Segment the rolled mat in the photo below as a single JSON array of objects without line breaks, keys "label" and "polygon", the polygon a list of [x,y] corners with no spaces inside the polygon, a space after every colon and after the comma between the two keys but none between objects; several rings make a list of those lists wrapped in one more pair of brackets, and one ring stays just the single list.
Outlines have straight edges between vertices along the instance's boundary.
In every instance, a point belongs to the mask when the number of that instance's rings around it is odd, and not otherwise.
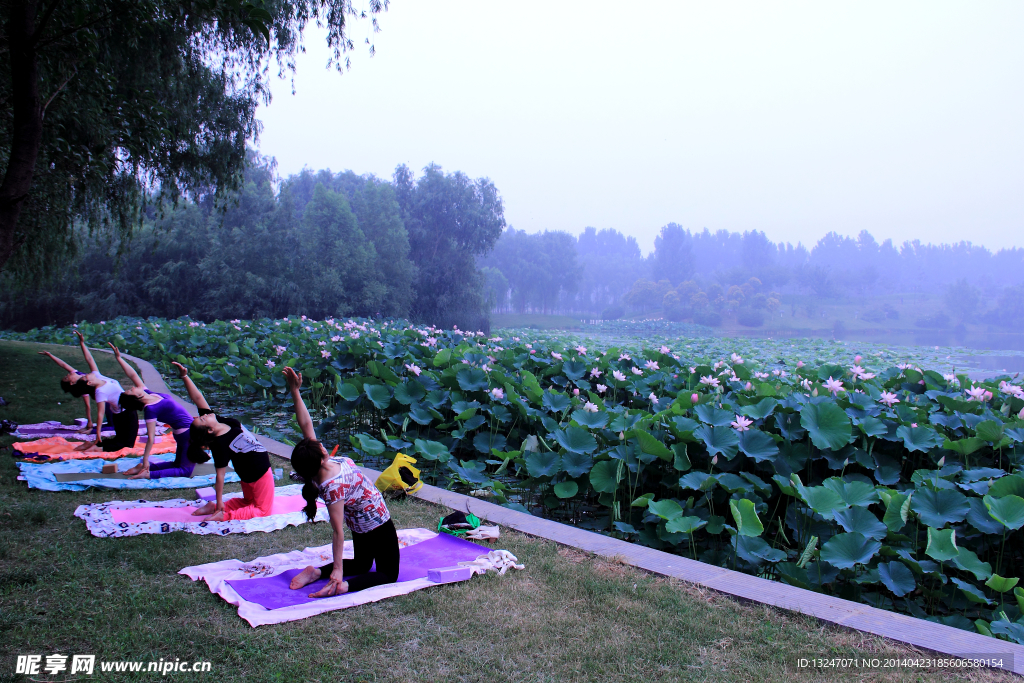
[{"label": "rolled mat", "polygon": [[[444,534],[400,549],[400,569],[397,584],[426,578],[428,570],[452,566],[461,561],[471,561],[486,553],[487,549],[468,541]],[[323,600],[308,597],[311,593],[315,593],[328,583],[328,579],[322,579],[297,590],[290,589],[289,582],[303,569],[292,569],[271,577],[234,580],[226,581],[243,599],[271,610]]]}]

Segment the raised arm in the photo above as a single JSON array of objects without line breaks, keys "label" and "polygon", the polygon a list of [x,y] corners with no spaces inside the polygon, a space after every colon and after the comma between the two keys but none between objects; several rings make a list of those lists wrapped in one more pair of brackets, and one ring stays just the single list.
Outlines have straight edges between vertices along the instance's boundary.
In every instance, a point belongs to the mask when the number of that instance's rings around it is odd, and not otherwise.
[{"label": "raised arm", "polygon": [[180,363],[171,362],[178,372],[179,376],[183,381],[190,399],[199,409],[206,410],[210,410],[210,406],[206,401],[203,395],[194,384],[188,374],[188,369]]},{"label": "raised arm", "polygon": [[79,340],[81,349],[86,360],[91,372],[98,373],[98,368],[93,357],[84,340],[84,337],[80,331],[76,330],[74,332]]},{"label": "raised arm", "polygon": [[300,393],[302,381],[302,375],[295,372],[291,367],[285,367],[283,371],[287,383],[293,399],[297,421],[303,434],[303,437],[309,439],[316,439],[316,433],[311,419]]},{"label": "raised arm", "polygon": [[145,385],[140,377],[137,373],[122,357],[118,348],[111,343],[107,343],[112,349],[116,359],[125,374],[133,383],[137,388],[145,388]]},{"label": "raised arm", "polygon": [[38,355],[44,355],[50,359],[63,369],[69,373],[72,372],[77,372],[77,370],[61,359],[55,356],[48,351],[40,351]]},{"label": "raised arm", "polygon": [[80,430],[79,433],[87,433],[92,430],[93,424],[90,398],[88,394],[82,396],[85,407],[85,412],[87,421],[87,425]]}]

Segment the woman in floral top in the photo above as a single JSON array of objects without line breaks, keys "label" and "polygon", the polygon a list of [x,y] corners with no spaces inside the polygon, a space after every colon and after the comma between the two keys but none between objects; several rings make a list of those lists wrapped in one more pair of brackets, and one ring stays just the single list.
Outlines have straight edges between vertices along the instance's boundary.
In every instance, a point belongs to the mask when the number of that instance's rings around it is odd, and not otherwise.
[{"label": "woman in floral top", "polygon": [[[311,419],[300,394],[302,377],[291,368],[285,368],[284,372],[295,406],[296,417],[304,438],[294,446],[291,459],[294,471],[304,482],[302,494],[307,504],[304,510],[310,522],[315,518],[317,497],[326,504],[333,531],[333,563],[318,568],[309,566],[291,580],[290,588],[298,589],[323,577],[329,577],[328,584],[309,597],[328,597],[397,581],[399,571],[399,546],[397,533],[381,493],[370,480],[366,479],[349,458],[331,458],[322,444],[317,440]],[[353,535],[354,559],[343,562],[344,528],[347,523]],[[369,571],[375,562],[375,571]]]}]

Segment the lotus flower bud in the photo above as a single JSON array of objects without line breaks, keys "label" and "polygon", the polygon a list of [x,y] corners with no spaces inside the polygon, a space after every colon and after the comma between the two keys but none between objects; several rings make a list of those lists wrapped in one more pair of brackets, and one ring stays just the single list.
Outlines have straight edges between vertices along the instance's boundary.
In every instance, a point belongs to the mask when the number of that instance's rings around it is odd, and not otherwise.
[{"label": "lotus flower bud", "polygon": [[855,363],[859,364],[863,359],[864,358],[860,355],[856,355],[854,361]]},{"label": "lotus flower bud", "polygon": [[[694,392],[691,396],[691,400],[692,404],[696,405],[699,401],[699,394]],[[1022,419],[1024,419],[1024,409],[1022,409]]]},{"label": "lotus flower bud", "polygon": [[816,387],[812,390],[811,394],[812,396],[817,397],[818,395],[818,391]]},{"label": "lotus flower bud", "polygon": [[941,457],[937,464],[938,467],[941,468],[944,466],[945,456],[944,456],[942,457]]},{"label": "lotus flower bud", "polygon": [[717,465],[718,459],[718,455],[715,455],[712,459],[712,465]]},{"label": "lotus flower bud", "polygon": [[578,388],[574,388],[573,393],[574,396],[578,396],[579,394],[580,393]]},{"label": "lotus flower bud", "polygon": [[745,389],[746,391],[750,391],[752,389],[752,385],[751,382],[748,381],[745,385]]}]

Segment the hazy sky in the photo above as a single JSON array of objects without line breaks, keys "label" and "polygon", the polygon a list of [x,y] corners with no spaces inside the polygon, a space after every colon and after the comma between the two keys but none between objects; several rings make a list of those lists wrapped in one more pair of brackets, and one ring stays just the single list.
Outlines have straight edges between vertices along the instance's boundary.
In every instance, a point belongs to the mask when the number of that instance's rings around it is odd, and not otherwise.
[{"label": "hazy sky", "polygon": [[[612,227],[636,236],[648,252],[660,227],[671,220],[691,229],[764,230],[771,239],[812,244],[830,229],[853,236],[865,227],[880,240],[969,241],[994,248],[1024,245],[1024,5],[1018,2],[552,2],[392,0],[374,40],[376,56],[358,44],[345,76],[324,68],[328,55],[321,32],[308,30],[292,96],[290,80],[275,81],[273,103],[259,112],[265,127],[258,147],[277,159],[282,176],[310,167],[389,176],[400,162],[418,171],[429,163],[493,180],[504,200],[507,223],[529,231]],[[370,34],[365,21],[350,28],[357,41]]]}]

